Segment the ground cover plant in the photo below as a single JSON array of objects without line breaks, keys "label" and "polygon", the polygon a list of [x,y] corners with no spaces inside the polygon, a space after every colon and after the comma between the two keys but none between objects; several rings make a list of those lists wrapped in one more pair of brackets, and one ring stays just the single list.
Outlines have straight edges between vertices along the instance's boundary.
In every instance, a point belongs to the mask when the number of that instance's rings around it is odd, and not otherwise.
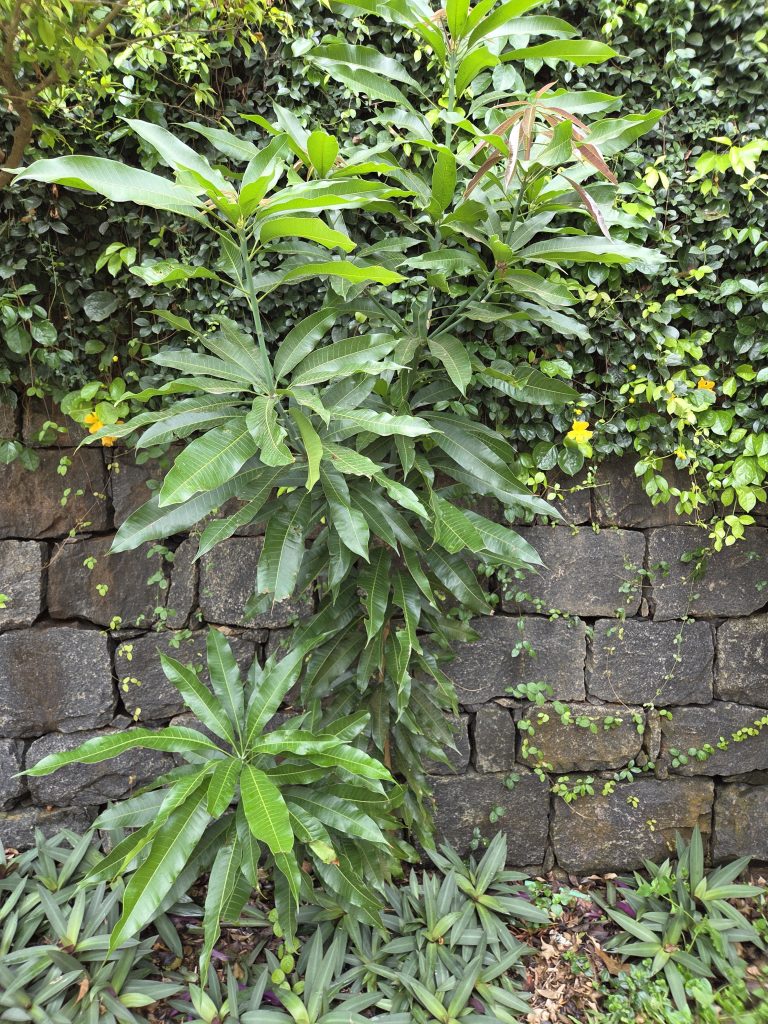
[{"label": "ground cover plant", "polygon": [[[206,941],[204,887],[171,904],[140,937],[109,953],[109,929],[118,915],[122,882],[111,888],[87,879],[105,860],[90,835],[81,837],[65,832],[48,840],[39,833],[35,850],[2,856],[0,868],[0,1020],[64,1024],[102,1020],[132,1023],[144,1020],[233,1024],[386,1022],[529,1021],[699,1024],[763,1024],[768,1008],[763,940],[768,930],[764,886],[734,886],[723,900],[733,918],[741,915],[742,940],[731,934],[736,959],[714,974],[692,945],[691,964],[679,966],[687,1004],[677,1007],[664,971],[655,970],[650,955],[627,949],[627,963],[618,958],[635,937],[623,929],[627,920],[643,928],[643,915],[631,916],[639,892],[668,876],[689,882],[690,846],[679,841],[677,858],[630,879],[538,880],[504,869],[507,845],[502,834],[468,860],[446,846],[406,882],[386,887],[387,908],[377,927],[350,916],[325,893],[299,908],[300,949],[290,953],[275,924],[269,888],[252,895],[239,922],[227,922],[203,982],[199,974],[199,953]],[[617,925],[600,907],[625,906]],[[698,928],[715,923],[702,904]],[[743,863],[716,869],[734,876]]]}]

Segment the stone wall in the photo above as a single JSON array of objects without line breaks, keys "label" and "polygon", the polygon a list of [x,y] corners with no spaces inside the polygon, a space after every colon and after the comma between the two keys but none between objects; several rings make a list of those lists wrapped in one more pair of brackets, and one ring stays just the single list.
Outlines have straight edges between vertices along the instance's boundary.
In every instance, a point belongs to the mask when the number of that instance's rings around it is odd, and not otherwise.
[{"label": "stone wall", "polygon": [[[746,539],[712,557],[703,577],[689,555],[706,544],[706,532],[678,520],[669,506],[652,507],[636,481],[629,458],[601,466],[595,487],[571,493],[562,506],[566,524],[520,527],[542,556],[546,569],[524,580],[494,583],[500,597],[498,614],[476,623],[480,641],[461,646],[449,670],[457,686],[461,708],[451,765],[431,765],[440,832],[465,850],[477,832],[508,831],[511,863],[534,868],[559,866],[574,873],[632,867],[644,857],[663,856],[676,830],[701,826],[714,861],[743,854],[768,859],[768,518],[747,531]],[[33,781],[13,778],[21,768],[98,733],[141,723],[163,725],[183,711],[178,696],[162,676],[156,652],[166,650],[183,661],[203,662],[205,623],[225,629],[242,664],[275,648],[302,607],[287,606],[245,623],[241,613],[252,586],[261,538],[248,529],[195,563],[193,542],[183,539],[107,558],[112,535],[124,518],[148,497],[158,466],[141,467],[109,449],[73,449],[80,437],[69,433],[40,437],[47,414],[34,406],[0,420],[0,432],[39,446],[40,468],[32,474],[16,463],[0,468],[0,590],[8,599],[0,612],[0,839],[7,847],[30,844],[35,829],[85,828],[101,805],[126,795],[168,766],[166,754],[128,754],[106,765],[79,766]],[[546,702],[537,708],[509,692],[524,684],[547,684]],[[567,802],[549,788],[565,775],[564,787],[595,792]],[[616,776],[636,765],[634,782]],[[688,754],[709,744],[712,753]]]}]

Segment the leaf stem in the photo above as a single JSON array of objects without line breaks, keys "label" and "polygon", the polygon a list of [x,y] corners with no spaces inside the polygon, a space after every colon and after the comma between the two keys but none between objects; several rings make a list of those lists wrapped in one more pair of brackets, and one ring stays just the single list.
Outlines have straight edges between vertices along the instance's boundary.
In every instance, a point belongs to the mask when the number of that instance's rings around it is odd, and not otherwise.
[{"label": "leaf stem", "polygon": [[260,313],[254,285],[250,254],[248,249],[245,231],[239,232],[240,249],[244,266],[246,290],[246,294],[253,319],[261,357],[265,381],[270,391],[274,385],[274,378],[272,366],[268,355]]}]

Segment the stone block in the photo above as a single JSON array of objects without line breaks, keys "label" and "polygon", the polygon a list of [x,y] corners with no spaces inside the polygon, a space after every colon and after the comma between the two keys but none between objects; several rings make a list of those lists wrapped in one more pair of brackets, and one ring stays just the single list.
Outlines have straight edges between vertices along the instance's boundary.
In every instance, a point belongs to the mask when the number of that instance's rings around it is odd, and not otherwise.
[{"label": "stone block", "polygon": [[514,721],[510,709],[492,704],[478,710],[474,722],[474,766],[478,772],[510,772],[515,764],[516,739]]},{"label": "stone block", "polygon": [[0,636],[0,737],[33,737],[56,731],[69,733],[108,725],[114,715],[115,699],[107,638],[98,631],[65,627],[13,631]]},{"label": "stone block", "polygon": [[[28,785],[33,802],[38,805],[62,807],[86,804],[97,805],[127,797],[140,787],[174,767],[173,756],[157,751],[139,749],[134,751],[127,751],[116,758],[96,764],[74,764],[66,766],[47,776],[29,778]],[[101,736],[114,735],[121,730],[109,729],[98,731],[87,731],[72,735],[50,734],[33,742],[26,753],[25,768],[31,768],[46,756],[72,750],[87,740]]]},{"label": "stone block", "polygon": [[713,858],[714,862],[727,861],[746,856],[761,862],[768,862],[768,785],[756,786],[740,784],[728,784],[717,787],[714,808],[713,843]]},{"label": "stone block", "polygon": [[586,654],[586,628],[581,621],[571,622],[561,619],[552,621],[534,616],[515,617],[494,616],[472,620],[472,625],[480,637],[475,643],[456,644],[454,660],[445,664],[444,671],[455,682],[459,703],[466,705],[483,704],[496,698],[509,697],[509,689],[522,684],[541,681],[552,687],[554,698],[565,699],[584,699],[584,666]]},{"label": "stone block", "polygon": [[20,807],[6,813],[0,813],[0,846],[21,851],[32,848],[35,843],[35,830],[40,829],[46,837],[52,837],[66,828],[77,834],[84,834],[88,832],[98,812],[96,807],[82,806],[44,810],[33,807]]},{"label": "stone block", "polygon": [[[488,841],[500,830],[508,832],[508,864],[515,866],[530,866],[543,864],[547,839],[549,807],[548,785],[523,768],[518,772],[520,779],[510,790],[505,784],[505,775],[476,774],[470,773],[459,777],[435,779],[433,789],[436,808],[435,822],[438,841],[445,841],[453,845],[461,856],[468,855],[475,827]],[[495,824],[489,821],[489,814],[497,807],[503,808],[505,813]]]},{"label": "stone block", "polygon": [[705,838],[710,834],[714,784],[708,779],[671,779],[664,781],[641,777],[630,785],[617,785],[612,795],[587,796],[567,805],[562,799],[555,799],[552,826],[552,838],[555,856],[560,867],[574,875],[640,868],[644,859],[663,860],[674,848],[676,831],[688,837],[697,824]]},{"label": "stone block", "polygon": [[602,618],[595,623],[587,660],[587,688],[590,697],[610,702],[637,704],[653,703],[659,706],[708,703],[712,700],[713,682],[714,641],[710,625],[699,621],[686,623],[628,620],[621,622]]},{"label": "stone block", "polygon": [[520,533],[538,552],[545,566],[521,581],[518,588],[531,596],[532,600],[523,600],[519,605],[512,599],[503,601],[504,610],[522,610],[546,613],[553,609],[585,617],[612,616],[620,612],[629,616],[635,615],[640,607],[642,578],[638,575],[644,564],[645,540],[643,533],[610,529],[596,532],[587,527],[578,528],[534,526],[519,529]]},{"label": "stone block", "polygon": [[0,739],[0,810],[8,809],[20,800],[26,793],[26,785],[24,779],[14,777],[23,769],[21,754],[21,744],[17,741],[9,739]]},{"label": "stone block", "polygon": [[468,766],[470,759],[469,719],[467,715],[450,716],[454,729],[453,741],[456,749],[449,747],[445,748],[445,752],[449,763],[429,760],[425,766],[425,770],[432,775],[439,775],[452,776],[464,771]]},{"label": "stone block", "polygon": [[[568,526],[587,524],[592,518],[592,511],[591,488],[585,485],[587,475],[586,471],[582,471],[574,477],[568,476],[557,470],[547,473],[549,489],[545,492],[544,497],[560,514],[563,523]],[[555,498],[549,499],[549,494],[554,494]]]},{"label": "stone block", "polygon": [[198,563],[194,560],[197,550],[197,541],[190,538],[181,543],[174,553],[170,574],[171,578],[166,601],[167,615],[166,626],[171,629],[184,627],[197,604],[199,569]]},{"label": "stone block", "polygon": [[7,598],[6,607],[0,609],[0,629],[17,628],[32,625],[42,611],[43,587],[43,564],[46,546],[32,541],[28,542],[11,540],[0,541],[0,588]]},{"label": "stone block", "polygon": [[[188,635],[169,632],[154,633],[128,640],[119,644],[115,653],[115,664],[120,695],[128,713],[142,722],[156,722],[165,721],[184,711],[184,703],[178,691],[165,677],[160,661],[160,652],[186,665],[190,664],[200,671],[202,680],[206,680],[206,632],[201,630]],[[227,637],[241,670],[245,674],[255,655],[255,648],[253,642],[237,637]]]},{"label": "stone block", "polygon": [[0,467],[0,538],[44,538],[65,536],[74,530],[106,531],[111,525],[111,514],[105,495],[106,473],[101,450],[87,450],[66,453],[71,462],[66,475],[60,475],[57,470],[63,453],[56,451],[40,451],[40,465],[33,471],[26,470],[18,460]]},{"label": "stone block", "polygon": [[247,620],[244,615],[244,608],[255,589],[257,566],[263,543],[263,537],[233,537],[223,542],[201,559],[199,604],[204,620],[211,623],[241,626],[253,626],[271,629],[290,626],[295,618],[311,612],[311,601],[306,598],[278,603],[269,611]]},{"label": "stone block", "polygon": [[[710,556],[703,579],[691,579],[695,562],[682,562],[681,557],[707,544],[706,533],[694,527],[675,526],[648,531],[648,565],[653,575],[650,602],[656,620],[682,618],[689,615],[700,617],[736,617],[749,615],[766,605],[766,593],[763,587],[768,559],[768,529],[753,527],[746,529],[743,540]],[[664,575],[655,568],[661,564],[669,565],[668,575]]]},{"label": "stone block", "polygon": [[[637,723],[632,716],[639,715],[644,725],[644,715],[640,709],[617,705],[573,704],[569,705],[573,720],[564,723],[551,704],[529,709],[524,718],[534,726],[535,734],[523,733],[531,747],[537,748],[538,753],[525,756],[521,748],[520,760],[524,763],[546,765],[548,770],[556,773],[618,769],[637,757],[642,749],[643,735],[637,731]],[[605,719],[611,717],[622,720],[619,725],[605,726]],[[579,719],[587,719],[591,726],[576,724]]]},{"label": "stone block", "polygon": [[[768,769],[768,727],[755,727],[755,722],[767,716],[765,709],[721,701],[715,701],[707,706],[675,709],[671,719],[665,719],[662,724],[663,741],[662,755],[666,756],[672,748],[687,754],[691,748],[700,749],[706,742],[715,747],[715,753],[705,760],[690,758],[689,763],[672,770],[684,775],[731,776]],[[756,735],[745,735],[739,742],[733,738],[734,734],[741,735],[744,729],[752,729]],[[728,743],[727,750],[716,749],[721,737]]]},{"label": "stone block", "polygon": [[[646,528],[680,524],[685,521],[675,511],[675,499],[654,505],[645,490],[642,480],[635,475],[634,467],[638,459],[633,455],[610,457],[597,466],[595,476],[594,499],[596,519],[602,525],[636,528]],[[685,471],[676,470],[673,466],[665,465],[663,474],[671,486],[690,490],[691,478]]]},{"label": "stone block", "polygon": [[768,615],[764,614],[745,619],[736,619],[725,622],[717,629],[717,670],[715,682],[715,694],[720,699],[768,708]]},{"label": "stone block", "polygon": [[8,402],[0,403],[0,438],[7,439],[12,439],[16,437],[17,431],[17,407]]},{"label": "stone block", "polygon": [[[88,427],[75,422],[63,412],[54,402],[33,398],[25,400],[22,411],[22,437],[25,444],[37,447],[75,447],[88,437]],[[56,427],[46,425],[51,423]]]},{"label": "stone block", "polygon": [[81,618],[106,627],[119,618],[121,626],[151,626],[156,619],[154,608],[165,605],[167,592],[156,584],[148,585],[148,579],[159,571],[165,572],[166,564],[158,553],[148,557],[152,545],[146,544],[134,551],[109,554],[112,538],[107,536],[77,541],[67,541],[57,547],[51,559],[48,578],[48,610],[53,619]]},{"label": "stone block", "polygon": [[153,459],[141,465],[136,464],[132,455],[121,450],[112,458],[108,479],[108,485],[114,511],[114,523],[117,528],[135,511],[151,498],[153,491],[148,484],[160,484],[173,461],[166,456],[159,459]]}]

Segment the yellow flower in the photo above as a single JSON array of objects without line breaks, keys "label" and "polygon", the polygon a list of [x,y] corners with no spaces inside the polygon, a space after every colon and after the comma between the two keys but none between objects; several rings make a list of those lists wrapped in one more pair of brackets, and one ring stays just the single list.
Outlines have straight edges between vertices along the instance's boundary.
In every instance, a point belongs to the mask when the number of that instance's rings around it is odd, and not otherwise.
[{"label": "yellow flower", "polygon": [[682,447],[678,447],[675,451],[676,456],[680,459],[686,458],[686,451]]},{"label": "yellow flower", "polygon": [[708,390],[714,390],[715,386],[715,382],[700,378],[697,384],[697,389]]},{"label": "yellow flower", "polygon": [[89,427],[89,433],[93,434],[96,433],[103,428],[104,424],[100,419],[96,413],[92,412],[87,414],[84,421]]},{"label": "yellow flower", "polygon": [[565,437],[578,443],[585,443],[589,441],[593,435],[593,431],[589,431],[589,425],[588,421],[580,420],[573,420],[572,428]]},{"label": "yellow flower", "polygon": [[627,368],[631,371],[635,371],[637,369],[636,364],[630,364]]},{"label": "yellow flower", "polygon": [[[113,447],[117,439],[116,437],[112,436],[106,436],[101,439],[102,446],[109,447]],[[117,424],[120,424],[124,422],[123,420],[116,420]]]}]

